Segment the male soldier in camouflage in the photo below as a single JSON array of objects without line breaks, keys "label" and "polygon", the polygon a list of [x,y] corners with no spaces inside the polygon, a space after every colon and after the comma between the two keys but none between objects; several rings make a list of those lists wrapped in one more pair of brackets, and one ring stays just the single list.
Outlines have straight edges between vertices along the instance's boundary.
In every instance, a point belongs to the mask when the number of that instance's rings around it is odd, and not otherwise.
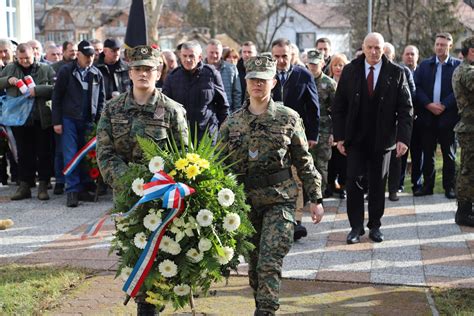
[{"label": "male soldier in camouflage", "polygon": [[313,157],[317,169],[322,177],[322,190],[323,192],[327,189],[328,166],[328,162],[331,158],[333,141],[332,130],[332,124],[330,114],[331,106],[334,101],[335,94],[337,85],[336,81],[324,74],[322,70],[324,66],[324,54],[318,50],[311,50],[307,52],[308,62],[308,68],[315,78],[315,82],[317,87],[320,105],[320,120],[319,139],[318,143],[309,150]]},{"label": "male soldier in camouflage", "polygon": [[232,160],[239,162],[232,167],[245,186],[245,190],[252,208],[250,219],[256,230],[252,240],[256,248],[251,254],[249,264],[249,274],[250,284],[253,289],[256,303],[256,315],[273,315],[279,307],[280,278],[283,259],[293,243],[294,213],[297,191],[297,186],[290,169],[293,164],[296,168],[310,202],[309,206],[313,222],[319,224],[323,215],[320,175],[314,166],[312,157],[308,150],[308,145],[301,119],[297,112],[271,100],[271,90],[275,86],[276,63],[270,57],[258,56],[249,59],[245,64],[247,89],[250,97],[243,105],[241,109],[233,113],[222,125],[221,132],[224,142],[228,144],[228,150],[233,151]]},{"label": "male soldier in camouflage", "polygon": [[170,99],[155,88],[155,82],[159,79],[163,65],[159,50],[149,46],[138,46],[125,52],[129,59],[129,74],[133,84],[132,91],[124,93],[108,102],[99,121],[97,129],[97,146],[98,164],[105,182],[111,185],[115,193],[119,190],[118,181],[127,170],[129,162],[139,162],[142,158],[142,153],[137,142],[136,136],[148,137],[154,140],[159,146],[166,145],[168,136],[172,135],[177,142],[182,137],[187,144],[188,130],[185,110],[180,104]]},{"label": "male soldier in camouflage", "polygon": [[458,207],[455,218],[455,222],[459,225],[474,226],[474,215],[472,207],[474,192],[474,93],[474,35],[462,41],[462,53],[464,59],[460,66],[456,68],[453,74],[452,82],[454,94],[457,102],[460,120],[454,129],[456,133],[461,149],[461,166],[458,174],[456,188],[456,195],[458,203]]}]

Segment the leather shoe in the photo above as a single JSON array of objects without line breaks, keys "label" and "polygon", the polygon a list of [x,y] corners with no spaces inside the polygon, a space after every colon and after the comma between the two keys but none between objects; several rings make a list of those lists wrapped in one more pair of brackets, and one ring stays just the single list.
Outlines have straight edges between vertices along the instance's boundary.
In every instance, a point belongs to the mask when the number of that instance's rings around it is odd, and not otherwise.
[{"label": "leather shoe", "polygon": [[67,204],[66,202],[67,207],[77,207],[78,205],[78,192],[71,192],[67,193]]},{"label": "leather shoe", "polygon": [[399,196],[398,198],[397,192],[390,192],[388,197],[390,201],[399,201]]},{"label": "leather shoe", "polygon": [[362,228],[352,228],[350,232],[347,236],[346,240],[347,244],[352,244],[359,243],[360,241],[360,236],[364,235],[365,233],[364,229]]},{"label": "leather shoe", "polygon": [[452,188],[445,190],[445,194],[446,198],[451,199],[455,199],[456,197],[456,196],[455,192],[453,188]]},{"label": "leather shoe", "polygon": [[83,191],[78,193],[78,199],[81,201],[94,202],[95,200],[95,196],[86,191]]},{"label": "leather shoe", "polygon": [[417,197],[421,196],[432,195],[433,195],[433,190],[432,188],[430,189],[426,187],[422,187],[422,188],[415,191],[414,191],[413,195]]},{"label": "leather shoe", "polygon": [[296,241],[302,238],[307,236],[307,231],[305,227],[300,223],[302,222],[298,222],[297,225],[294,226],[294,241]]},{"label": "leather shoe", "polygon": [[369,237],[372,241],[377,242],[382,242],[384,240],[384,236],[380,230],[379,228],[372,228],[369,233]]}]

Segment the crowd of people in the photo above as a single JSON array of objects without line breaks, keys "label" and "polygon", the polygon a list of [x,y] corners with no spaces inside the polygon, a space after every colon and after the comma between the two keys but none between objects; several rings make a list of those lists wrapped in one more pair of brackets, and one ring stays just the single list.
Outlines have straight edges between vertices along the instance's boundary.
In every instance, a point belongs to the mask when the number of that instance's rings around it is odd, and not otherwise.
[{"label": "crowd of people", "polygon": [[[412,191],[415,197],[432,195],[436,178],[435,159],[437,144],[441,146],[443,162],[443,188],[447,199],[459,199],[456,224],[474,226],[472,207],[472,174],[470,152],[461,154],[461,169],[456,187],[456,131],[463,149],[469,144],[472,121],[474,39],[466,39],[461,46],[465,63],[452,56],[453,39],[450,33],[437,33],[434,44],[434,55],[419,63],[419,51],[411,44],[402,49],[400,63],[396,62],[396,48],[377,33],[369,33],[353,60],[340,53],[333,54],[330,38],[319,38],[313,48],[300,55],[298,47],[285,38],[274,40],[270,51],[258,54],[256,45],[251,41],[243,42],[239,51],[225,47],[217,39],[211,39],[204,49],[196,40],[180,44],[176,51],[160,51],[154,46],[141,46],[123,51],[121,43],[115,39],[68,42],[59,45],[49,42],[43,46],[35,40],[19,44],[15,49],[9,40],[0,40],[0,93],[13,97],[22,95],[18,83],[30,76],[36,84],[25,91],[34,101],[33,109],[24,125],[12,127],[18,153],[17,160],[6,152],[3,156],[0,173],[2,184],[8,183],[6,166],[9,161],[11,181],[19,183],[11,200],[31,199],[31,188],[38,184],[38,200],[49,200],[48,189],[54,176],[54,194],[66,194],[66,206],[75,207],[82,201],[92,201],[96,185],[82,167],[63,175],[63,168],[87,142],[97,123],[98,160],[105,182],[115,190],[128,162],[142,159],[135,140],[136,135],[150,137],[160,144],[171,134],[187,138],[187,128],[199,140],[207,129],[217,137],[220,132],[231,149],[239,153],[240,163],[234,166],[249,195],[249,200],[256,213],[254,220],[258,232],[257,249],[249,270],[256,297],[258,315],[272,315],[278,307],[278,283],[282,260],[294,240],[305,237],[307,232],[302,223],[303,210],[309,210],[315,223],[321,221],[323,199],[338,194],[339,199],[347,199],[347,212],[351,230],[347,236],[347,244],[358,243],[364,232],[364,199],[368,200],[368,217],[369,238],[376,243],[385,240],[381,229],[387,181],[390,201],[399,201],[398,193],[403,191],[409,154]],[[290,238],[278,241],[278,252],[272,250],[274,229]]]}]

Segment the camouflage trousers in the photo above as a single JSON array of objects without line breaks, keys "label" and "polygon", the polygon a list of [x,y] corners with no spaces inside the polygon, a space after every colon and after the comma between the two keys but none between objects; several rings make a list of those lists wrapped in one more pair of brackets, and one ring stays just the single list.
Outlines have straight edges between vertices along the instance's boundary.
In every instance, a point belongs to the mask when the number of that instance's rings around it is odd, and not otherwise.
[{"label": "camouflage trousers", "polygon": [[474,140],[470,134],[458,133],[457,135],[458,139],[461,149],[461,158],[460,169],[457,176],[456,187],[456,193],[458,201],[474,201],[473,196],[474,198]]},{"label": "camouflage trousers", "polygon": [[257,232],[252,236],[251,241],[256,247],[250,254],[249,267],[249,283],[252,288],[257,308],[264,311],[276,311],[279,307],[279,297],[281,281],[281,274],[283,259],[289,251],[293,243],[294,223],[294,211],[295,203],[276,204],[256,209],[253,208],[250,214],[250,219]]},{"label": "camouflage trousers", "polygon": [[332,144],[329,144],[329,140],[330,136],[329,134],[321,134],[317,145],[309,149],[309,151],[312,155],[316,169],[320,172],[322,179],[321,193],[326,190],[328,181],[328,163],[331,158],[332,154]]}]

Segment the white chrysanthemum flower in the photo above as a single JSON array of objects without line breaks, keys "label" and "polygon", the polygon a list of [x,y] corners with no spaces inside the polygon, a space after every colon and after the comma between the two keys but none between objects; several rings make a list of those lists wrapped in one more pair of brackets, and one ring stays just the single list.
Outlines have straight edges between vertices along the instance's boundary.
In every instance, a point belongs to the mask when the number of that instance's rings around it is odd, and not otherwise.
[{"label": "white chrysanthemum flower", "polygon": [[231,247],[225,246],[224,248],[223,246],[224,256],[220,256],[217,254],[216,253],[215,257],[221,265],[224,265],[228,263],[232,259],[234,255],[234,251]]},{"label": "white chrysanthemum flower", "polygon": [[210,211],[206,209],[201,209],[198,214],[196,218],[196,219],[198,223],[201,227],[206,227],[211,225],[212,223],[213,217],[213,213]]},{"label": "white chrysanthemum flower", "polygon": [[161,242],[159,246],[159,249],[164,251],[167,252],[174,242],[174,240],[168,236],[164,235],[166,236],[163,236]]},{"label": "white chrysanthemum flower", "polygon": [[173,242],[170,246],[168,250],[169,253],[173,255],[177,255],[180,254],[182,249],[181,248],[180,244],[176,242]]},{"label": "white chrysanthemum flower", "polygon": [[224,229],[230,232],[237,230],[240,225],[240,217],[238,214],[234,213],[230,213],[226,215],[224,219],[223,224]]},{"label": "white chrysanthemum flower", "polygon": [[156,156],[152,158],[149,163],[149,169],[151,173],[156,173],[164,169],[164,166],[165,162],[163,158],[158,156]]},{"label": "white chrysanthemum flower", "polygon": [[132,271],[132,268],[127,266],[125,267],[123,267],[120,274],[120,278],[124,281],[126,281],[129,277]]},{"label": "white chrysanthemum flower", "polygon": [[235,200],[235,196],[232,190],[225,188],[223,189],[221,189],[218,193],[218,201],[220,205],[224,207],[228,207],[232,205],[233,204]]},{"label": "white chrysanthemum flower", "polygon": [[143,196],[144,194],[144,187],[143,189],[144,183],[144,179],[140,178],[136,178],[132,183],[132,189],[135,194],[139,196]]},{"label": "white chrysanthemum flower", "polygon": [[182,231],[178,231],[175,236],[176,243],[177,241],[178,243],[185,237],[185,233]]},{"label": "white chrysanthemum flower", "polygon": [[134,238],[134,243],[136,247],[140,249],[144,249],[146,245],[147,242],[146,235],[142,232],[138,233],[137,233]]},{"label": "white chrysanthemum flower", "polygon": [[117,230],[124,232],[128,231],[128,224],[126,223],[117,223],[116,226]]},{"label": "white chrysanthemum flower", "polygon": [[190,286],[186,284],[178,284],[180,285],[176,285],[173,289],[174,293],[179,296],[185,296],[189,294],[190,292]]},{"label": "white chrysanthemum flower", "polygon": [[198,247],[201,252],[204,252],[210,250],[212,246],[212,243],[209,239],[205,238],[201,238],[198,244]]},{"label": "white chrysanthemum flower", "polygon": [[187,251],[186,256],[192,260],[190,261],[196,262],[194,263],[200,262],[203,258],[203,254],[199,252],[199,251],[194,248],[192,248]]},{"label": "white chrysanthemum flower", "polygon": [[177,265],[172,261],[167,259],[160,263],[158,267],[159,271],[163,277],[170,278],[176,275],[177,273]]},{"label": "white chrysanthemum flower", "polygon": [[147,229],[151,231],[155,231],[158,228],[162,221],[161,222],[161,218],[154,213],[153,213],[145,216],[143,220],[144,225]]}]

